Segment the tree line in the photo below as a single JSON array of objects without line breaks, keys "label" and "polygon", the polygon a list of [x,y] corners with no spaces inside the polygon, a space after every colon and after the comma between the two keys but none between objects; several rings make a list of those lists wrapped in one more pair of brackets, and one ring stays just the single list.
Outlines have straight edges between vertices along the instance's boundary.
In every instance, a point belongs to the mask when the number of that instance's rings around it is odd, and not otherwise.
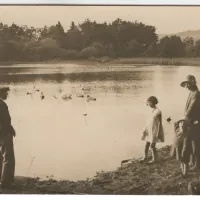
[{"label": "tree line", "polygon": [[60,60],[83,59],[109,57],[109,58],[154,57],[172,58],[183,57],[200,57],[200,40],[194,41],[192,37],[187,37],[183,40],[177,35],[163,37],[159,40],[154,26],[144,24],[144,23],[136,21],[132,22],[123,20],[119,18],[110,23],[105,22],[103,23],[98,23],[95,21],[91,21],[88,19],[78,25],[72,22],[70,27],[66,32],[60,22],[49,27],[45,26],[43,28],[39,28],[24,26],[20,26],[14,23],[9,26],[6,24],[0,23],[0,61],[37,61]]}]

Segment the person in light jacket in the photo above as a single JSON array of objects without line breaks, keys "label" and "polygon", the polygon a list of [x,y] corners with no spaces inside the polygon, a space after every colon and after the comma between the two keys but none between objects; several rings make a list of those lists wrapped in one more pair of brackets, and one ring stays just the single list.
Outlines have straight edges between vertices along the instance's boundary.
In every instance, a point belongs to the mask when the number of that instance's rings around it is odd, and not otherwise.
[{"label": "person in light jacket", "polygon": [[186,103],[184,115],[185,118],[184,119],[188,121],[189,125],[189,137],[191,141],[192,147],[192,153],[190,162],[191,170],[194,170],[198,168],[199,167],[200,147],[200,93],[197,86],[195,77],[193,75],[189,75],[185,78],[187,79],[181,83],[181,87],[183,87],[187,88],[190,92]]}]

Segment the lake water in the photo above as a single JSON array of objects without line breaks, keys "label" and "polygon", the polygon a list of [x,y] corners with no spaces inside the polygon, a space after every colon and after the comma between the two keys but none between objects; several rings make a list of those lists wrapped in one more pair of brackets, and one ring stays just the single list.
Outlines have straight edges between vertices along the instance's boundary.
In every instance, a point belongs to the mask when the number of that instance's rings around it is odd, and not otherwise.
[{"label": "lake water", "polygon": [[[109,171],[114,169],[120,165],[121,160],[130,158],[139,157],[143,155],[144,144],[141,140],[141,131],[144,125],[147,115],[149,111],[145,104],[146,98],[151,95],[157,96],[159,100],[159,107],[163,113],[163,122],[166,140],[164,144],[158,144],[158,147],[172,142],[172,124],[166,123],[166,118],[170,115],[174,121],[183,115],[183,111],[188,93],[188,91],[180,87],[180,82],[184,79],[187,74],[193,74],[198,78],[200,74],[200,68],[188,67],[169,68],[158,66],[146,67],[122,66],[91,66],[63,64],[52,65],[20,65],[0,67],[0,81],[1,85],[10,85],[11,91],[7,102],[12,118],[12,122],[18,136],[14,138],[14,142],[16,155],[16,175],[45,177],[51,175],[58,179],[65,179],[76,180],[83,179],[94,176],[96,172],[102,170]],[[53,95],[58,96],[61,89],[66,93],[72,94],[72,99],[65,101],[61,99],[55,99]],[[76,98],[77,93],[94,96],[98,100],[87,102],[85,98]],[[31,97],[27,92],[33,92],[34,86],[44,93],[45,99],[40,100],[40,92],[35,91]]]}]

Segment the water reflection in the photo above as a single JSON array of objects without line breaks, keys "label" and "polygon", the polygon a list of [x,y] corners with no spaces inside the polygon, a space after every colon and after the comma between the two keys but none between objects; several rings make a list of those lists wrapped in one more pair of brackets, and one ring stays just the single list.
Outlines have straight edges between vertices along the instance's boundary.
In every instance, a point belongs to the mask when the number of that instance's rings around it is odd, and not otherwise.
[{"label": "water reflection", "polygon": [[[103,89],[108,90],[112,90],[117,93],[121,93],[125,90],[133,90],[146,87],[141,83],[143,80],[150,81],[153,79],[153,71],[146,71],[144,74],[139,71],[134,70],[124,71],[110,71],[84,72],[57,73],[51,74],[53,73],[48,73],[48,67],[45,74],[29,73],[25,73],[21,74],[14,70],[12,74],[7,74],[5,69],[0,68],[0,83],[3,84],[13,84],[11,85],[25,84],[50,83],[59,84],[67,82],[72,83],[76,83],[80,84],[87,85],[91,84],[91,87],[100,87],[103,91]],[[22,71],[27,72],[25,67],[18,69]],[[28,68],[29,71],[36,70],[36,68]],[[6,70],[10,72],[11,67]],[[88,91],[92,88],[87,87]],[[147,83],[146,88],[149,86]],[[108,83],[110,84],[103,84]]]},{"label": "water reflection", "polygon": [[[106,67],[99,69],[99,67],[80,66],[52,69],[52,65],[41,68],[37,66],[21,67],[19,72],[15,68],[11,73],[10,68],[7,69],[10,73],[6,75],[6,69],[0,69],[0,83],[10,85],[12,88],[8,103],[17,133],[15,140],[16,158],[16,175],[25,175],[30,164],[30,155],[36,158],[33,164],[29,175],[43,176],[44,174],[53,175],[57,178],[65,178],[75,180],[93,176],[97,170],[111,170],[119,166],[121,160],[132,157],[142,156],[144,143],[140,140],[141,136],[141,131],[145,122],[146,112],[145,99],[150,95],[157,95],[160,101],[159,106],[163,112],[163,118],[170,116],[174,119],[182,114],[183,108],[188,92],[180,87],[180,82],[184,77],[184,69],[178,68],[172,68],[168,69],[157,67],[144,67],[140,68],[122,67]],[[72,100],[64,101],[53,98],[52,94],[57,94],[62,90],[72,94]],[[165,144],[172,142],[172,126],[164,122],[165,134],[167,135]],[[44,92],[45,97],[44,101],[40,99],[40,93],[35,92],[32,98],[25,93],[33,90],[35,86]],[[77,93],[94,96],[98,100],[95,102],[87,102],[85,98],[76,98]],[[86,119],[88,124],[85,123],[84,113],[87,113]],[[195,72],[195,69],[191,68],[190,72]],[[199,74],[198,70],[195,75]]]}]

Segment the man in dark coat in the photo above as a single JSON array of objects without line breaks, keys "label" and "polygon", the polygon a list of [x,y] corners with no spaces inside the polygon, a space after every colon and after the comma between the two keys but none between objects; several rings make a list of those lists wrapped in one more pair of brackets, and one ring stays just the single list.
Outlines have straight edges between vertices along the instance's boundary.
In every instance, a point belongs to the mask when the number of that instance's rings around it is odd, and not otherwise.
[{"label": "man in dark coat", "polygon": [[185,114],[185,121],[186,119],[189,123],[189,137],[191,141],[192,147],[192,153],[190,165],[192,165],[194,166],[190,169],[197,169],[198,166],[199,168],[200,154],[200,93],[196,84],[196,80],[194,76],[190,75],[189,74],[186,78],[186,80],[181,83],[181,86],[184,87],[188,88],[188,89],[190,92],[186,103],[184,116]]},{"label": "man in dark coat", "polygon": [[4,101],[5,100],[6,100],[8,96],[9,88],[7,87],[1,87],[0,90],[0,172],[1,184],[1,188],[8,188],[12,185],[11,184],[14,179],[15,164],[15,160],[13,142],[13,136],[15,136],[15,132],[11,124],[11,118],[9,112],[8,107]]}]

